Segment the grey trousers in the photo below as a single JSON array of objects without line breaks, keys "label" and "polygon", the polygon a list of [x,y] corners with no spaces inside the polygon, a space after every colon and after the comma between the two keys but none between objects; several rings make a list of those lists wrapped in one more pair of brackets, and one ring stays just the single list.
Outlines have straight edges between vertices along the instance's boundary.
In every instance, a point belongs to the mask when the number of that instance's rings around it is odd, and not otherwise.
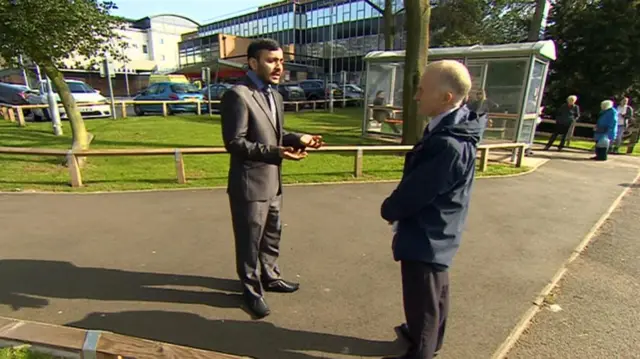
[{"label": "grey trousers", "polygon": [[245,294],[257,297],[262,297],[263,293],[262,283],[267,283],[280,278],[280,271],[277,265],[277,261],[279,254],[279,246],[281,235],[281,228],[280,213],[282,201],[282,196],[278,195],[268,201],[247,201],[230,197],[230,204],[233,228],[235,239],[236,263],[237,273],[244,287]]}]

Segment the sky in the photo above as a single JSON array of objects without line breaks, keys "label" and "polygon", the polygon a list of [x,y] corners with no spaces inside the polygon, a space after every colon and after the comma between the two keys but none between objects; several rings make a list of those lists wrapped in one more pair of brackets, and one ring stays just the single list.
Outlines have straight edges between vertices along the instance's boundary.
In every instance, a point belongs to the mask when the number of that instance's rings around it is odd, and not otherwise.
[{"label": "sky", "polygon": [[214,21],[253,10],[262,5],[277,2],[277,0],[114,0],[118,8],[112,14],[134,19],[137,19],[158,14],[174,14],[186,16],[202,24]]}]

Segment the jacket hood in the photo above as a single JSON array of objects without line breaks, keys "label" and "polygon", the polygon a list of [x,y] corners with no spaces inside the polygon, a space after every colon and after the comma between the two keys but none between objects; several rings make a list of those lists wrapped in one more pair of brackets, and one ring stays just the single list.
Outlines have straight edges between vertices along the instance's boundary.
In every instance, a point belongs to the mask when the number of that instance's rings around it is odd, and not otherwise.
[{"label": "jacket hood", "polygon": [[487,122],[487,117],[486,113],[477,113],[468,109],[466,105],[463,106],[446,117],[443,120],[438,127],[441,127],[440,131],[447,132],[456,137],[463,140],[470,141],[476,144],[481,141]]}]

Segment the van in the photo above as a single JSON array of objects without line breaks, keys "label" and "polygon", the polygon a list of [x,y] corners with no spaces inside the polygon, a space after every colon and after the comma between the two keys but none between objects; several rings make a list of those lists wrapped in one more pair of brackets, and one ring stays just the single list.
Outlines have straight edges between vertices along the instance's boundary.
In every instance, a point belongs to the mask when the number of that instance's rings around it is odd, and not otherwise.
[{"label": "van", "polygon": [[191,83],[185,75],[173,74],[164,75],[158,74],[151,74],[149,80],[149,85],[151,85],[155,83],[162,83],[160,82],[167,83],[165,82],[174,83]]}]

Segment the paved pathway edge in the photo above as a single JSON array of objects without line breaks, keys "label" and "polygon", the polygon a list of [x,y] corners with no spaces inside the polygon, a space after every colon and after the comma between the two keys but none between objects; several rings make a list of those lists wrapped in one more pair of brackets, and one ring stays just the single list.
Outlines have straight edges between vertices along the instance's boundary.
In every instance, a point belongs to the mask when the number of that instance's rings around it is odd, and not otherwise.
[{"label": "paved pathway edge", "polygon": [[[585,250],[598,231],[619,205],[624,197],[631,191],[633,186],[627,186],[621,193],[607,210],[594,225],[584,238],[576,247],[568,258],[561,267],[534,300],[532,305],[523,315],[502,344],[498,348],[491,357],[491,359],[505,359],[507,355],[515,345],[523,333],[528,327],[535,316],[543,307],[544,300],[558,284],[568,270],[568,266]],[[636,184],[640,179],[640,171],[639,171],[631,184]]]}]

